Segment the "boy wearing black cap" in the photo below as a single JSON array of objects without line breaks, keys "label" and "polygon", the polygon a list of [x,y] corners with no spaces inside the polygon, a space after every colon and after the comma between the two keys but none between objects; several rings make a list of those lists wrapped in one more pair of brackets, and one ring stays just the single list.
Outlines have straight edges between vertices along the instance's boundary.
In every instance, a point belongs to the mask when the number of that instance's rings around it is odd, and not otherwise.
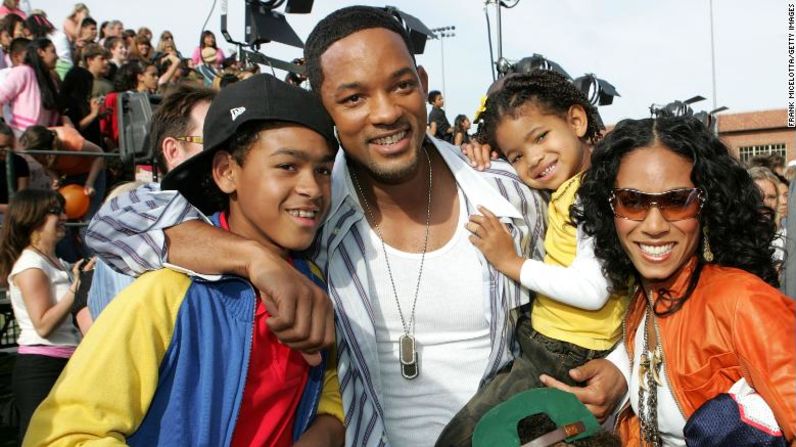
[{"label": "boy wearing black cap", "polygon": [[[231,275],[213,283],[167,269],[144,275],[113,300],[85,338],[52,391],[35,414],[25,440],[26,444],[71,445],[90,440],[105,439],[133,445],[252,445],[265,446],[312,445],[342,445],[344,429],[339,387],[333,360],[311,368],[299,353],[278,342],[265,323],[270,314],[249,282]],[[164,187],[177,189],[210,215],[215,225],[262,244],[292,262],[295,268],[323,286],[319,269],[304,259],[291,258],[291,253],[308,248],[329,207],[332,165],[337,146],[331,121],[314,95],[265,75],[258,75],[223,89],[210,106],[204,127],[205,150],[179,166],[164,178]]]}]

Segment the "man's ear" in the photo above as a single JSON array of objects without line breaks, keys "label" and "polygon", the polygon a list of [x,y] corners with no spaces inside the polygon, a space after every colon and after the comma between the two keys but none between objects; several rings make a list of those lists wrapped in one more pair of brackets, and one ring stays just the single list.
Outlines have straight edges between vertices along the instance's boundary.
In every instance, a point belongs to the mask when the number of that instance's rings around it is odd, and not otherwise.
[{"label": "man's ear", "polygon": [[214,156],[212,163],[212,174],[215,182],[221,191],[227,194],[231,194],[235,192],[237,188],[237,182],[234,167],[236,164],[231,155],[225,151],[218,151]]},{"label": "man's ear", "polygon": [[567,118],[568,123],[578,137],[579,138],[583,138],[586,133],[588,126],[588,118],[586,110],[579,104],[574,104],[568,109]]},{"label": "man's ear", "polygon": [[161,168],[170,170],[176,166],[176,162],[180,156],[180,151],[177,140],[172,137],[165,137],[162,143],[161,148],[166,166]]},{"label": "man's ear", "polygon": [[428,95],[429,90],[428,89],[428,75],[426,71],[421,65],[417,66],[417,72],[420,79],[421,85],[423,89],[424,97]]}]

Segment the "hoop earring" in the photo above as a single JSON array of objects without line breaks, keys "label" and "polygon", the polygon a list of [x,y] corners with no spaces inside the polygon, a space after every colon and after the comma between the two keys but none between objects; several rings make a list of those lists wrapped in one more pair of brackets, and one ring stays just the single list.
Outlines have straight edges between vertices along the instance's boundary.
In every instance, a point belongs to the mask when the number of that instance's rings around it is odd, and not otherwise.
[{"label": "hoop earring", "polygon": [[703,248],[702,255],[705,262],[710,263],[714,261],[714,255],[711,249],[709,241],[709,233],[707,225],[702,227],[703,237]]}]

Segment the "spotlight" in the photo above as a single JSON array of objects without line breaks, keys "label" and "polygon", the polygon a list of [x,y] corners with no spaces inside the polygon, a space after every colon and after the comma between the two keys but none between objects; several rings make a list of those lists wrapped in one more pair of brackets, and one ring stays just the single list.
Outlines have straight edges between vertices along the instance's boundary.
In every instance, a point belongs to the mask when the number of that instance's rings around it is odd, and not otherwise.
[{"label": "spotlight", "polygon": [[716,123],[716,114],[729,109],[727,108],[729,107],[723,106],[709,112],[705,111],[697,112],[693,116],[700,121],[710,129],[715,131],[714,126]]},{"label": "spotlight", "polygon": [[699,95],[698,95],[684,101],[676,100],[663,106],[652,104],[650,107],[650,112],[653,117],[669,116],[674,116],[678,117],[685,116],[693,116],[693,110],[689,105],[706,99]]},{"label": "spotlight", "polygon": [[[300,48],[304,46],[302,41],[287,21],[284,15],[273,10],[284,4],[286,0],[271,0],[267,1],[251,0],[246,0],[245,29],[245,40],[248,45],[256,45],[273,41]],[[284,12],[291,13],[310,13],[313,2],[308,0],[289,0]]]},{"label": "spotlight", "polygon": [[500,77],[502,77],[513,72],[513,67],[511,63],[505,58],[499,58],[496,64],[496,67]]},{"label": "spotlight", "polygon": [[417,18],[409,14],[404,12],[393,6],[385,6],[384,10],[393,15],[406,30],[409,35],[413,48],[413,54],[423,54],[425,46],[427,40],[435,38],[434,32],[430,29]]},{"label": "spotlight", "polygon": [[578,78],[573,81],[574,85],[587,96],[588,100],[595,106],[611,105],[614,97],[621,96],[613,85],[602,79],[597,78],[594,74],[590,73]]},{"label": "spotlight", "polygon": [[549,70],[554,71],[562,75],[571,80],[572,78],[559,64],[546,58],[539,54],[533,54],[532,56],[523,58],[513,64],[513,68],[512,72],[521,73],[529,73],[536,69]]}]

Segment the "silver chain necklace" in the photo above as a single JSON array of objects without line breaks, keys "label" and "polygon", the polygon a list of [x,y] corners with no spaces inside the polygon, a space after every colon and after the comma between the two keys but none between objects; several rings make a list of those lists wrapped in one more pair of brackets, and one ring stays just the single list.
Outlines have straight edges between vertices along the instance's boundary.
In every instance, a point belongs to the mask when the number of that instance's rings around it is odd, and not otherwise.
[{"label": "silver chain necklace", "polygon": [[427,211],[424,242],[413,302],[410,317],[408,324],[404,316],[397,292],[380,225],[376,221],[358,180],[355,170],[351,170],[352,179],[358,191],[369,219],[372,223],[381,244],[394,297],[404,332],[398,339],[401,374],[405,379],[410,380],[419,376],[419,357],[414,333],[415,321],[415,312],[422,275],[425,255],[427,251],[429,236],[433,180],[431,162],[428,151],[423,148],[429,166]]}]

